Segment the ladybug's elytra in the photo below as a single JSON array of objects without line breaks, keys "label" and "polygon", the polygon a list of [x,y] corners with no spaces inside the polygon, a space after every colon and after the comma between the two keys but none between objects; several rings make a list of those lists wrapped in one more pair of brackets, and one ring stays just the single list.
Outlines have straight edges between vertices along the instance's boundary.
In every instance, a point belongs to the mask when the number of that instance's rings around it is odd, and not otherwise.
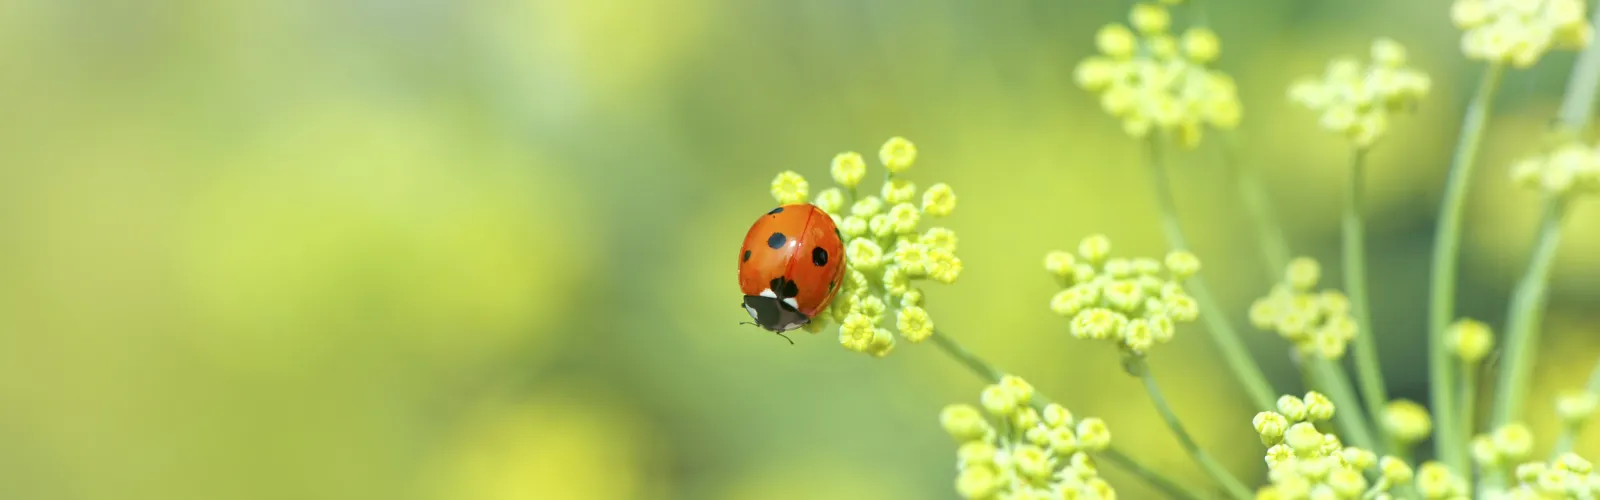
[{"label": "ladybug's elytra", "polygon": [[756,325],[779,334],[804,326],[829,305],[841,287],[846,266],[843,238],[830,215],[812,204],[791,204],[778,207],[760,217],[749,229],[739,253],[739,284],[744,296],[741,304],[748,312]]}]

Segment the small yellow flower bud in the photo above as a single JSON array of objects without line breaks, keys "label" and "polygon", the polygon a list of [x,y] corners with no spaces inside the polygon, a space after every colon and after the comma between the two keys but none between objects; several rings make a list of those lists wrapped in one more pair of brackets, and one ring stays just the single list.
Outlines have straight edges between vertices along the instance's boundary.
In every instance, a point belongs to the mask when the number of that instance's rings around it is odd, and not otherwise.
[{"label": "small yellow flower bud", "polygon": [[921,212],[913,205],[909,203],[903,203],[892,206],[887,216],[887,222],[892,234],[907,234],[914,233],[920,220]]},{"label": "small yellow flower bud", "polygon": [[1047,480],[1052,473],[1054,464],[1049,453],[1042,448],[1029,444],[1024,444],[1015,447],[1012,451],[1012,459],[1017,471],[1027,478],[1034,480]]},{"label": "small yellow flower bud", "polygon": [[1362,494],[1367,488],[1366,480],[1359,471],[1351,469],[1335,469],[1328,474],[1327,484],[1338,496],[1334,498],[1355,498]]},{"label": "small yellow flower bud", "polygon": [[1137,46],[1137,42],[1133,33],[1127,27],[1113,22],[1102,27],[1096,33],[1096,44],[1101,53],[1114,58],[1123,59],[1132,56]]},{"label": "small yellow flower bud", "polygon": [[961,445],[958,449],[958,467],[964,468],[976,466],[992,466],[998,450],[994,445],[986,441],[969,441]]},{"label": "small yellow flower bud", "polygon": [[992,415],[999,417],[1008,416],[1017,409],[1018,402],[1016,396],[1012,391],[1001,385],[988,385],[981,393],[980,401],[985,411]]},{"label": "small yellow flower bud", "polygon": [[917,152],[913,143],[902,137],[893,137],[886,141],[882,146],[879,153],[880,160],[891,173],[900,173],[910,168],[915,160]]},{"label": "small yellow flower bud", "polygon": [[1577,454],[1571,452],[1567,452],[1560,455],[1557,459],[1555,465],[1556,468],[1581,475],[1587,475],[1592,471],[1593,467],[1592,463]]},{"label": "small yellow flower bud", "polygon": [[877,243],[868,238],[858,238],[850,241],[846,249],[846,256],[852,266],[864,271],[876,270],[882,262],[883,252]]},{"label": "small yellow flower bud", "polygon": [[1101,263],[1108,257],[1111,249],[1110,241],[1106,236],[1099,234],[1095,234],[1084,238],[1080,243],[1078,247],[1079,255],[1091,263]]},{"label": "small yellow flower bud", "polygon": [[1079,445],[1082,449],[1090,451],[1102,451],[1111,443],[1111,434],[1106,422],[1097,417],[1085,417],[1078,424],[1076,430]]},{"label": "small yellow flower bud", "polygon": [[885,205],[883,200],[875,196],[867,196],[854,203],[851,207],[851,215],[866,219],[881,213]]},{"label": "small yellow flower bud", "polygon": [[872,320],[866,315],[857,312],[853,312],[848,314],[842,322],[840,328],[840,343],[848,349],[864,352],[870,347],[875,332]]},{"label": "small yellow flower bud", "polygon": [[1202,27],[1189,28],[1184,34],[1182,44],[1185,55],[1190,59],[1199,63],[1208,63],[1216,60],[1220,52],[1220,43],[1215,33],[1209,29]]},{"label": "small yellow flower bud", "polygon": [[1047,441],[1050,449],[1058,455],[1067,455],[1078,451],[1079,447],[1079,443],[1075,434],[1071,428],[1051,428],[1046,434]]},{"label": "small yellow flower bud", "polygon": [[1342,449],[1339,453],[1343,458],[1346,464],[1355,469],[1366,469],[1376,464],[1380,459],[1371,451],[1359,448],[1350,447]]},{"label": "small yellow flower bud", "polygon": [[1050,251],[1045,258],[1045,267],[1047,271],[1061,279],[1066,280],[1070,280],[1073,275],[1073,268],[1076,263],[1075,257],[1071,253],[1063,251]]},{"label": "small yellow flower bud", "polygon": [[1448,349],[1464,362],[1474,364],[1479,362],[1486,357],[1492,347],[1493,337],[1492,333],[1487,325],[1479,321],[1467,318],[1462,318],[1451,325],[1447,333],[1446,342]]},{"label": "small yellow flower bud", "polygon": [[1392,456],[1385,456],[1378,462],[1382,477],[1387,480],[1392,484],[1404,484],[1410,481],[1413,477],[1414,471],[1405,461]]},{"label": "small yellow flower bud", "polygon": [[1417,471],[1415,480],[1418,491],[1426,498],[1447,498],[1454,492],[1454,487],[1459,479],[1442,463],[1435,461],[1430,461],[1422,464]]},{"label": "small yellow flower bud", "polygon": [[1126,321],[1126,317],[1109,309],[1103,308],[1090,308],[1079,312],[1073,319],[1071,327],[1071,332],[1074,337],[1082,339],[1094,339],[1101,340],[1113,338],[1114,334],[1118,333]]},{"label": "small yellow flower bud", "polygon": [[1300,422],[1292,425],[1285,431],[1284,442],[1292,448],[1298,455],[1305,456],[1319,452],[1324,444],[1322,435],[1311,422]]},{"label": "small yellow flower bud", "polygon": [[1404,399],[1395,399],[1384,406],[1382,426],[1399,442],[1408,444],[1415,443],[1427,438],[1432,431],[1430,415],[1426,408],[1415,402]]},{"label": "small yellow flower bud", "polygon": [[1315,260],[1305,257],[1299,257],[1291,260],[1286,272],[1287,280],[1291,287],[1298,291],[1309,291],[1315,287],[1320,278],[1320,266]]},{"label": "small yellow flower bud", "polygon": [[976,466],[961,469],[957,479],[955,487],[959,495],[968,499],[984,499],[992,497],[999,489],[1002,483],[999,474],[992,468],[988,466]]},{"label": "small yellow flower bud", "polygon": [[883,184],[880,194],[886,203],[891,204],[909,203],[915,198],[916,191],[916,187],[914,183],[908,180],[900,178],[895,178],[887,181]]},{"label": "small yellow flower bud", "polygon": [[1133,319],[1124,324],[1121,335],[1123,345],[1132,352],[1141,353],[1148,351],[1156,342],[1156,337],[1148,321],[1140,319]]},{"label": "small yellow flower bud", "polygon": [[1200,268],[1200,260],[1193,254],[1186,251],[1175,251],[1168,253],[1164,263],[1177,280],[1183,280],[1193,276],[1199,272]]},{"label": "small yellow flower bud", "polygon": [[794,171],[784,171],[777,175],[771,183],[771,195],[782,205],[804,203],[808,200],[809,185],[803,177]]},{"label": "small yellow flower bud", "polygon": [[1133,7],[1130,14],[1130,24],[1138,31],[1145,34],[1157,34],[1166,32],[1169,28],[1171,23],[1170,12],[1163,6],[1155,4],[1140,3]]},{"label": "small yellow flower bud", "polygon": [[871,342],[866,353],[876,357],[883,357],[889,354],[896,345],[895,337],[887,330],[883,328],[875,328]]},{"label": "small yellow flower bud", "polygon": [[1497,449],[1502,456],[1512,460],[1520,460],[1527,457],[1532,450],[1533,438],[1531,431],[1523,424],[1519,422],[1514,422],[1496,429],[1492,434],[1492,438]]},{"label": "small yellow flower bud", "polygon": [[844,201],[843,195],[839,188],[834,187],[826,189],[819,193],[813,203],[830,214],[836,215],[840,214],[843,207]]},{"label": "small yellow flower bud", "polygon": [[948,228],[940,227],[931,227],[921,235],[919,239],[920,243],[929,248],[942,248],[951,252],[955,252],[958,240],[954,232]]},{"label": "small yellow flower bud", "polygon": [[1570,391],[1558,396],[1556,406],[1558,415],[1565,425],[1576,425],[1585,421],[1593,415],[1600,406],[1600,397],[1593,393],[1585,391]]},{"label": "small yellow flower bud", "polygon": [[1312,421],[1324,421],[1332,419],[1335,411],[1334,404],[1329,398],[1322,394],[1314,391],[1306,392],[1304,400],[1306,406],[1307,418]]},{"label": "small yellow flower bud", "polygon": [[[1018,405],[1026,405],[1030,403],[1035,392],[1033,386],[1020,377],[1013,375],[1004,375],[999,382],[999,385],[1012,393],[1013,397]],[[1036,412],[1034,417],[1039,417]]]},{"label": "small yellow flower bud", "polygon": [[1166,313],[1175,321],[1180,322],[1191,322],[1198,318],[1199,310],[1197,301],[1192,297],[1185,295],[1176,295],[1165,299],[1164,305]]},{"label": "small yellow flower bud", "polygon": [[1299,422],[1305,420],[1307,416],[1307,409],[1304,401],[1297,397],[1290,395],[1282,395],[1278,400],[1276,404],[1279,413],[1292,422]]},{"label": "small yellow flower bud", "polygon": [[836,184],[849,188],[857,186],[865,175],[866,165],[863,157],[857,152],[845,152],[837,155],[833,158],[830,169],[831,175]]},{"label": "small yellow flower bud", "polygon": [[933,324],[927,312],[922,307],[916,306],[901,307],[896,315],[898,331],[910,342],[917,343],[929,338],[933,332]]},{"label": "small yellow flower bud", "polygon": [[944,217],[949,215],[955,207],[957,198],[951,187],[944,183],[936,183],[928,188],[923,194],[922,209],[928,215],[934,217]]},{"label": "small yellow flower bud", "polygon": [[1398,68],[1404,65],[1406,61],[1406,53],[1405,48],[1396,41],[1390,38],[1385,37],[1381,37],[1374,40],[1371,49],[1371,57],[1374,63],[1384,67],[1393,68]]},{"label": "small yellow flower bud", "polygon": [[866,219],[858,216],[853,215],[844,218],[840,228],[845,235],[852,237],[860,237],[866,235],[869,229],[869,225]]},{"label": "small yellow flower bud", "polygon": [[1528,483],[1537,481],[1538,477],[1543,474],[1548,470],[1548,466],[1542,462],[1527,462],[1529,463],[1519,464],[1514,470],[1514,477],[1520,482]]},{"label": "small yellow flower bud", "polygon": [[957,440],[963,442],[982,439],[992,428],[975,407],[965,404],[953,404],[945,407],[940,413],[940,423],[947,433]]},{"label": "small yellow flower bud", "polygon": [[1046,406],[1041,415],[1041,419],[1044,424],[1053,428],[1065,428],[1073,426],[1074,420],[1070,411],[1058,404],[1051,403]]},{"label": "small yellow flower bud", "polygon": [[1486,467],[1494,467],[1502,464],[1502,458],[1497,447],[1491,437],[1487,435],[1478,435],[1473,438],[1471,442],[1471,451],[1474,461],[1481,466]]},{"label": "small yellow flower bud", "polygon": [[953,283],[959,276],[963,269],[963,264],[960,258],[955,256],[952,252],[944,248],[933,248],[928,254],[927,274],[935,280],[945,284]]},{"label": "small yellow flower bud", "polygon": [[1275,445],[1282,442],[1285,432],[1289,424],[1288,420],[1282,415],[1276,412],[1264,411],[1257,414],[1253,419],[1253,426],[1261,438],[1263,444],[1269,446]]}]

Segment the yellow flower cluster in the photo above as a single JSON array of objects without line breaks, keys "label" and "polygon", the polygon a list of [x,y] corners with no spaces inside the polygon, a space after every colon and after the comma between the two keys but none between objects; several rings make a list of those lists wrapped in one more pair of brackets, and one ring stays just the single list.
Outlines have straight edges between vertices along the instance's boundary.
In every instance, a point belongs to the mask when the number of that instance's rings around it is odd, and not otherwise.
[{"label": "yellow flower cluster", "polygon": [[1077,255],[1064,251],[1052,251],[1046,255],[1045,266],[1063,288],[1050,301],[1051,311],[1071,319],[1071,333],[1075,338],[1108,340],[1135,354],[1141,354],[1155,345],[1170,341],[1175,332],[1176,323],[1194,321],[1198,315],[1198,304],[1183,288],[1182,281],[1199,272],[1200,262],[1193,254],[1186,252],[1170,252],[1163,262],[1148,258],[1127,259],[1110,257],[1110,242],[1104,235],[1090,235],[1079,243]]},{"label": "yellow flower cluster", "polygon": [[[919,342],[932,336],[935,327],[924,305],[924,293],[918,284],[930,280],[945,284],[953,283],[963,271],[962,261],[956,254],[957,237],[952,230],[942,227],[919,228],[924,219],[948,216],[956,205],[956,196],[949,186],[941,182],[928,187],[919,197],[914,182],[898,176],[914,165],[918,153],[912,141],[896,136],[883,143],[877,157],[886,170],[885,180],[878,194],[861,194],[859,187],[868,170],[865,158],[858,152],[844,152],[833,157],[829,172],[837,186],[822,190],[811,203],[830,214],[845,240],[847,276],[832,305],[805,327],[814,333],[822,330],[830,319],[840,324],[840,343],[849,349],[881,357],[887,355],[896,344],[895,332],[910,342]],[[809,183],[797,173],[787,171],[779,174],[772,183],[772,196],[781,203],[802,203],[808,201]],[[887,323],[894,331],[879,325]]]},{"label": "yellow flower cluster", "polygon": [[1066,408],[1052,403],[1039,410],[1033,406],[1033,388],[1021,378],[1008,375],[982,390],[979,405],[953,404],[943,409],[940,416],[941,426],[959,443],[955,489],[963,498],[1004,500],[1017,499],[1115,499],[1116,494],[1113,488],[1099,476],[1097,466],[1090,454],[1107,448],[1111,440],[1109,428],[1103,420],[1093,417],[1077,419]]},{"label": "yellow flower cluster", "polygon": [[1338,290],[1313,291],[1320,278],[1320,267],[1316,261],[1304,256],[1292,260],[1288,265],[1284,282],[1276,285],[1268,295],[1255,301],[1249,311],[1250,320],[1257,329],[1275,332],[1295,345],[1300,355],[1310,355],[1332,360],[1340,359],[1344,354],[1348,344],[1358,333],[1357,323],[1351,315],[1349,299]]},{"label": "yellow flower cluster", "polygon": [[1553,196],[1562,196],[1600,192],[1600,152],[1596,148],[1573,141],[1557,146],[1547,154],[1524,159],[1514,164],[1510,170],[1511,178],[1517,185],[1542,191]]},{"label": "yellow flower cluster", "polygon": [[1472,442],[1472,452],[1474,460],[1484,468],[1500,467],[1518,463],[1528,458],[1533,451],[1534,439],[1531,431],[1526,425],[1519,422],[1513,422],[1500,427],[1487,434],[1476,435]]},{"label": "yellow flower cluster", "polygon": [[1291,100],[1319,113],[1321,126],[1348,137],[1358,148],[1370,147],[1387,130],[1390,116],[1398,112],[1412,109],[1428,92],[1431,86],[1430,78],[1420,71],[1406,66],[1406,51],[1398,42],[1388,38],[1378,38],[1371,45],[1371,63],[1365,67],[1354,58],[1339,58],[1330,62],[1322,76],[1304,78],[1291,85],[1288,95]]},{"label": "yellow flower cluster", "polygon": [[[1335,413],[1334,405],[1326,396],[1313,391],[1300,398],[1290,395],[1279,397],[1276,410],[1257,413],[1252,422],[1264,445],[1268,446],[1265,457],[1268,466],[1270,484],[1257,490],[1257,499],[1362,499],[1369,490],[1380,493],[1412,480],[1413,471],[1403,460],[1389,456],[1380,458],[1371,450],[1344,446],[1336,435],[1317,431],[1316,423],[1329,421]],[[1364,472],[1376,468],[1378,482],[1370,486]]]},{"label": "yellow flower cluster", "polygon": [[1521,68],[1532,66],[1546,53],[1554,49],[1578,49],[1587,45],[1592,37],[1592,29],[1587,22],[1585,0],[1455,0],[1451,12],[1453,23],[1464,32],[1460,46],[1468,58],[1498,63],[1505,63]]},{"label": "yellow flower cluster", "polygon": [[1508,493],[1507,498],[1513,500],[1533,500],[1594,498],[1600,495],[1600,474],[1596,474],[1590,461],[1574,453],[1568,452],[1558,457],[1553,464],[1538,461],[1521,464],[1515,470],[1516,484]]},{"label": "yellow flower cluster", "polygon": [[1075,74],[1078,84],[1088,91],[1098,93],[1103,109],[1109,114],[1121,120],[1126,133],[1137,138],[1147,137],[1154,129],[1172,135],[1183,147],[1194,148],[1200,143],[1203,125],[1223,129],[1234,129],[1241,119],[1241,108],[1234,81],[1226,73],[1206,67],[1220,54],[1220,43],[1215,33],[1205,27],[1192,27],[1177,35],[1172,31],[1171,13],[1163,4],[1136,3],[1130,13],[1130,27],[1117,23],[1107,24],[1096,33],[1099,54],[1085,59],[1076,66]]}]

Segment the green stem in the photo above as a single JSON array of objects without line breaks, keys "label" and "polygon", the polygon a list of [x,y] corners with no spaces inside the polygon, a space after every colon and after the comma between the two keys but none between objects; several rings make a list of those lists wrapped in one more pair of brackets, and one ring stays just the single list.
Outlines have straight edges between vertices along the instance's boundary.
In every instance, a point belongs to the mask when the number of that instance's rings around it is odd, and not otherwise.
[{"label": "green stem", "polygon": [[1334,361],[1305,354],[1302,358],[1302,362],[1306,367],[1306,374],[1311,383],[1331,399],[1335,405],[1334,422],[1339,425],[1341,437],[1347,438],[1352,445],[1369,450],[1376,450],[1377,441],[1373,438],[1373,432],[1361,411],[1347,374],[1341,365]]},{"label": "green stem", "polygon": [[1197,443],[1182,425],[1181,421],[1170,407],[1142,355],[1127,355],[1124,359],[1124,364],[1128,371],[1139,378],[1157,411],[1188,453],[1202,468],[1209,475],[1227,490],[1232,497],[1239,499],[1249,499],[1253,496],[1249,489],[1204,450]]},{"label": "green stem", "polygon": [[[1167,477],[1156,470],[1139,462],[1113,446],[1109,446],[1097,454],[1150,483],[1153,487],[1173,497],[1188,500],[1199,500],[1199,496],[1192,493],[1190,489]],[[940,331],[934,331],[930,338],[942,351],[982,378],[990,383],[998,383],[1005,373],[981,359],[952,338]],[[1031,403],[1041,409],[1051,403],[1050,398],[1036,391]]]},{"label": "green stem", "polygon": [[[1225,358],[1226,364],[1246,390],[1257,410],[1270,410],[1275,408],[1275,392],[1257,363],[1250,355],[1224,311],[1220,308],[1200,274],[1187,279],[1186,288],[1196,300],[1200,309],[1200,317],[1206,324],[1207,330]],[[1186,251],[1190,250],[1177,215],[1176,205],[1157,136],[1151,136],[1147,143],[1148,149],[1147,164],[1160,211],[1162,228],[1168,242],[1175,250]]]},{"label": "green stem", "polygon": [[1539,326],[1552,266],[1561,237],[1561,227],[1564,217],[1564,202],[1556,197],[1546,200],[1536,244],[1526,270],[1514,291],[1509,310],[1505,340],[1505,364],[1498,377],[1491,414],[1490,428],[1497,428],[1519,419],[1530,384],[1540,336]]},{"label": "green stem", "polygon": [[1256,170],[1248,164],[1239,160],[1237,139],[1232,132],[1224,134],[1222,149],[1224,169],[1236,180],[1236,188],[1256,228],[1263,258],[1263,263],[1267,268],[1268,276],[1279,276],[1286,269],[1290,256],[1290,249],[1281,226],[1277,220],[1269,198]]},{"label": "green stem", "polygon": [[[1564,425],[1557,437],[1551,453],[1551,461],[1555,460],[1559,455],[1571,451],[1575,443],[1577,435],[1582,429],[1584,421],[1580,421],[1571,425]],[[1591,372],[1585,390],[1588,394],[1600,395],[1600,362],[1597,362]]]},{"label": "green stem", "polygon": [[[1371,423],[1382,422],[1382,412],[1388,398],[1380,366],[1376,344],[1377,336],[1372,326],[1372,316],[1366,278],[1367,270],[1363,214],[1364,200],[1364,184],[1367,152],[1366,148],[1357,148],[1353,153],[1344,199],[1342,248],[1344,283],[1359,332],[1355,340],[1355,362],[1363,399]],[[1392,453],[1395,449],[1383,426],[1377,426],[1377,440]]]},{"label": "green stem", "polygon": [[[1496,62],[1486,66],[1478,88],[1467,109],[1447,181],[1440,211],[1440,218],[1433,247],[1429,309],[1429,355],[1431,404],[1436,429],[1441,436],[1459,436],[1459,425],[1456,421],[1455,382],[1452,358],[1444,343],[1445,331],[1453,317],[1458,253],[1461,236],[1462,214],[1467,188],[1490,113],[1490,108],[1504,68]],[[1466,444],[1455,439],[1435,439],[1436,454],[1443,463],[1458,473],[1468,468]]]},{"label": "green stem", "polygon": [[[1457,365],[1461,372],[1462,380],[1460,395],[1459,419],[1460,425],[1459,433],[1455,438],[1463,442],[1470,443],[1476,431],[1475,420],[1477,403],[1476,398],[1479,386],[1479,372],[1477,363],[1462,362]],[[1473,469],[1469,467],[1459,472],[1467,484],[1473,484]]]}]

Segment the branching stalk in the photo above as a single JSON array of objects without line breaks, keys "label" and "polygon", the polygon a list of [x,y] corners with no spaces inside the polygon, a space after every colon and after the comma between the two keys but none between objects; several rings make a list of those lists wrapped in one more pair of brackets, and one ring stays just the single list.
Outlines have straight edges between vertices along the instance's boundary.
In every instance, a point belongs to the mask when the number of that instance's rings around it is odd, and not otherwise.
[{"label": "branching stalk", "polygon": [[[1364,186],[1367,150],[1358,147],[1353,153],[1345,195],[1342,225],[1344,283],[1359,332],[1355,340],[1355,363],[1364,402],[1371,423],[1382,422],[1381,413],[1388,399],[1376,346],[1377,336],[1372,326],[1372,316],[1368,291],[1364,220]],[[1393,446],[1382,426],[1376,426],[1377,440],[1394,452]]]},{"label": "branching stalk", "polygon": [[1219,463],[1194,440],[1184,427],[1178,417],[1170,407],[1152,374],[1143,356],[1131,355],[1125,357],[1124,364],[1128,371],[1139,378],[1157,411],[1188,453],[1202,468],[1205,472],[1226,489],[1233,498],[1244,500],[1254,498],[1250,490]]}]

